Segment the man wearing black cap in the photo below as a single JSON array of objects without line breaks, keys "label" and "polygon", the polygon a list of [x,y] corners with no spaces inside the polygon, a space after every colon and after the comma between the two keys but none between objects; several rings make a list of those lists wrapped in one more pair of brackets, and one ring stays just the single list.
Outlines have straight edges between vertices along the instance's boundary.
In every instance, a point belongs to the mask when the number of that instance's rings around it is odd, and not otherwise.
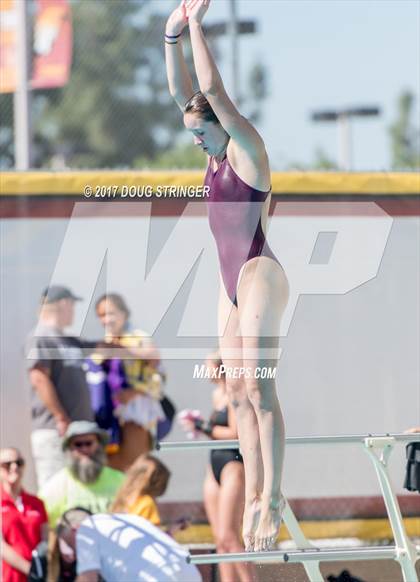
[{"label": "man wearing black cap", "polygon": [[38,323],[28,342],[27,357],[30,381],[32,388],[32,449],[38,481],[40,487],[55,473],[64,466],[64,458],[61,445],[63,436],[70,422],[77,420],[93,420],[88,387],[83,366],[82,342],[77,338],[64,335],[64,330],[73,323],[75,302],[80,300],[69,288],[55,285],[46,289],[41,296],[41,305]]}]

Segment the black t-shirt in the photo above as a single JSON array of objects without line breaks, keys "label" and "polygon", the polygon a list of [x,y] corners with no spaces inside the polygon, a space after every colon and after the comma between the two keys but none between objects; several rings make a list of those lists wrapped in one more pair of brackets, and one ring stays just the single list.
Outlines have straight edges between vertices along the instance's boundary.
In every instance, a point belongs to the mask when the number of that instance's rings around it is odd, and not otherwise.
[{"label": "black t-shirt", "polygon": [[[66,413],[72,421],[79,420],[94,420],[94,415],[92,411],[89,391],[83,366],[84,360],[82,348],[86,346],[79,338],[62,335],[59,330],[50,327],[38,325],[35,336],[33,332],[28,339],[26,353],[28,371],[35,368],[46,372],[55,388],[59,400]],[[39,398],[36,389],[32,388],[31,395],[32,423],[33,429],[55,428],[55,419]]]}]

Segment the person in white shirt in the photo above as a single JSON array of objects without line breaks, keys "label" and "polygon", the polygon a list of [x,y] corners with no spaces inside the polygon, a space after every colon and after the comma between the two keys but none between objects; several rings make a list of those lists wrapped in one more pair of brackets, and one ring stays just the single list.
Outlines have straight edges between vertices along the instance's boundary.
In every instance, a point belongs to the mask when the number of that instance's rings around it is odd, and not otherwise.
[{"label": "person in white shirt", "polygon": [[84,520],[77,531],[76,542],[77,570],[77,582],[98,582],[100,577],[108,582],[201,582],[202,578],[197,568],[186,561],[188,554],[176,541],[148,521],[138,516],[127,514],[95,514]]}]

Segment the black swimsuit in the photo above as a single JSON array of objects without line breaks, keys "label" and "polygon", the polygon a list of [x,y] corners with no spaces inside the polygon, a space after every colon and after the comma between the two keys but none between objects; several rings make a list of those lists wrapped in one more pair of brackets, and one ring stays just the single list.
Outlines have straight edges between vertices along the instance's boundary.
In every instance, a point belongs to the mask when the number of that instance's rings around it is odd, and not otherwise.
[{"label": "black swimsuit", "polygon": [[[243,463],[243,459],[238,449],[215,449],[211,450],[210,459],[212,471],[216,481],[220,484],[221,473],[225,465],[230,462],[239,462]],[[214,411],[211,417],[214,426],[228,426],[228,410],[226,406],[225,409]]]}]

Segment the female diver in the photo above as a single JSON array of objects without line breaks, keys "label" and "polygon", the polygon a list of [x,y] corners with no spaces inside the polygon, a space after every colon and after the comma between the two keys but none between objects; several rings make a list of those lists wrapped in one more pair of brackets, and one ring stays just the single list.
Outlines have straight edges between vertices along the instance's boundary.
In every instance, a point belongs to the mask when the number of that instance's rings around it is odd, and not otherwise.
[{"label": "female diver", "polygon": [[[201,24],[211,0],[183,0],[170,16],[166,24],[165,49],[168,82],[170,93],[183,113],[184,126],[194,135],[194,143],[208,154],[208,166],[204,184],[210,186],[208,204],[209,220],[219,255],[221,279],[218,317],[220,350],[224,366],[230,370],[244,368],[250,371],[246,378],[237,379],[235,373],[226,376],[227,393],[236,415],[239,441],[245,469],[245,501],[242,532],[246,551],[263,551],[272,549],[275,544],[285,504],[281,491],[281,480],[284,452],[284,425],[273,378],[260,379],[261,368],[275,367],[278,359],[278,336],[281,317],[288,299],[288,282],[282,267],[266,243],[265,228],[270,202],[270,167],[263,140],[252,125],[240,114],[228,96],[206,41]],[[195,94],[182,49],[182,31],[189,26],[194,65],[200,91]]]},{"label": "female diver", "polygon": [[[203,486],[203,494],[204,506],[218,553],[239,553],[243,551],[243,546],[240,539],[240,526],[242,521],[244,498],[245,480],[243,460],[238,448],[232,449],[215,449],[210,451],[210,462],[207,468],[206,475]],[[208,422],[204,422],[190,413],[200,411],[186,411],[187,415],[180,416],[179,421],[184,430],[193,435],[205,435],[211,439],[227,440],[238,438],[235,415],[227,395],[225,376],[221,369],[222,363],[219,352],[208,355],[206,362],[206,368],[212,373],[214,389],[212,395],[213,411]],[[229,563],[220,562],[219,567],[219,574],[220,582],[251,582],[256,580],[256,573],[255,564],[245,562]]]}]

